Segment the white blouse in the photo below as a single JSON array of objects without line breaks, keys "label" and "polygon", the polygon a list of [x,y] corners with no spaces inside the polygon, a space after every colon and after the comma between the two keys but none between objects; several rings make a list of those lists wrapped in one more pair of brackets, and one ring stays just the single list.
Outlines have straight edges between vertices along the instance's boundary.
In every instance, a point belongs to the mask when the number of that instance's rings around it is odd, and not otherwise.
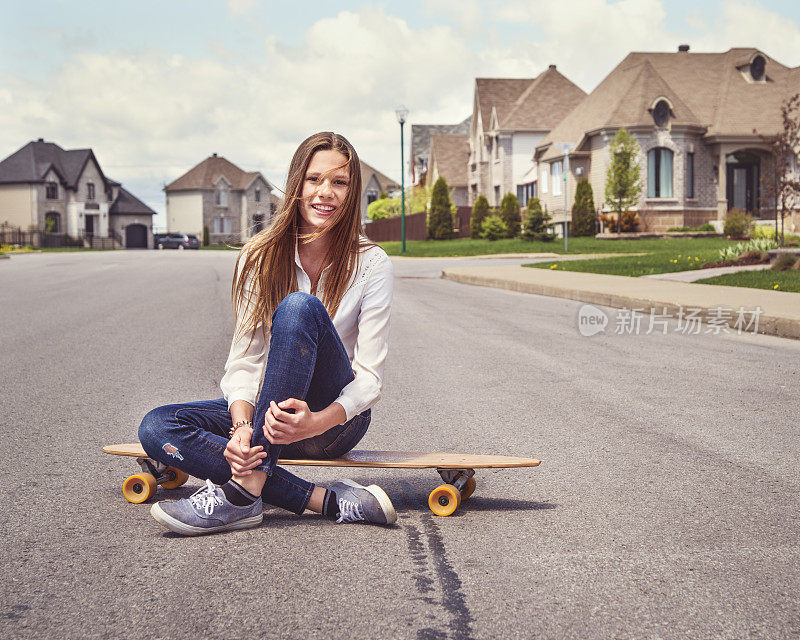
[{"label": "white blouse", "polygon": [[[391,305],[393,296],[393,265],[384,250],[376,245],[358,255],[357,268],[332,320],[350,360],[355,377],[342,391],[335,401],[344,408],[347,420],[373,406],[380,398],[385,360],[387,355]],[[243,305],[236,319],[236,329],[220,386],[229,407],[235,400],[244,400],[255,406],[263,379],[267,360],[268,346],[260,328],[237,339],[238,331],[248,313],[248,305]],[[311,293],[311,280],[302,267],[296,245],[295,260],[298,291]],[[322,271],[317,287],[316,296],[322,299],[328,267]],[[248,300],[254,300],[252,289],[246,286],[244,293]]]}]

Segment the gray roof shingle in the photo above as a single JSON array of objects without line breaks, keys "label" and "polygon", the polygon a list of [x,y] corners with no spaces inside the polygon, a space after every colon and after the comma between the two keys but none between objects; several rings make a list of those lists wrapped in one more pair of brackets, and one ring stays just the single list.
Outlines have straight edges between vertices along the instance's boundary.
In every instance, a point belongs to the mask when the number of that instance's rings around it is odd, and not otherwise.
[{"label": "gray roof shingle", "polygon": [[40,139],[29,143],[0,162],[0,184],[42,182],[51,168],[56,172],[65,186],[74,189],[86,163],[91,157],[100,168],[91,149],[65,150],[56,144]]}]

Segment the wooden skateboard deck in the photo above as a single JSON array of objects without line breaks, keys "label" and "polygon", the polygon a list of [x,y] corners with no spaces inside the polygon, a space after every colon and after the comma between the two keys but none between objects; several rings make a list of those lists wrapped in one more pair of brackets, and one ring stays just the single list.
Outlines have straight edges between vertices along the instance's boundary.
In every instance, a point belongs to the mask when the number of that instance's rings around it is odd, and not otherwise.
[{"label": "wooden skateboard deck", "polygon": [[[463,499],[467,499],[476,489],[475,469],[535,467],[541,463],[539,459],[508,456],[397,451],[379,451],[353,450],[341,458],[333,459],[279,459],[278,464],[284,466],[308,466],[417,469],[432,468],[437,470],[445,483],[433,490],[429,497],[429,506],[435,514],[444,516],[452,514]],[[176,468],[168,466],[149,458],[139,443],[104,446],[102,451],[107,454],[136,457],[143,473],[128,477],[123,483],[123,493],[130,502],[138,503],[146,501],[154,495],[158,484],[168,489],[180,486],[188,480],[188,475]],[[169,454],[175,457],[181,455],[176,452]]]}]

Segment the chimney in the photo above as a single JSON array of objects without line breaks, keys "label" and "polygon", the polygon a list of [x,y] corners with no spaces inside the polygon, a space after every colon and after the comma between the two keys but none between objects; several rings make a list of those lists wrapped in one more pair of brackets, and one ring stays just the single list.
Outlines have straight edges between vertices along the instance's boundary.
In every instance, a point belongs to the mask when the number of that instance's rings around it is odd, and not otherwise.
[{"label": "chimney", "polygon": [[552,70],[556,70],[556,65],[554,64],[550,64],[548,68],[548,69]]},{"label": "chimney", "polygon": [[42,138],[38,138],[37,142],[44,142],[44,139]]},{"label": "chimney", "polygon": [[681,44],[680,46],[679,44],[678,51],[681,52],[687,52],[690,50],[690,46],[687,44]]},{"label": "chimney", "polygon": [[212,157],[217,157],[217,153],[215,151],[212,155]]}]

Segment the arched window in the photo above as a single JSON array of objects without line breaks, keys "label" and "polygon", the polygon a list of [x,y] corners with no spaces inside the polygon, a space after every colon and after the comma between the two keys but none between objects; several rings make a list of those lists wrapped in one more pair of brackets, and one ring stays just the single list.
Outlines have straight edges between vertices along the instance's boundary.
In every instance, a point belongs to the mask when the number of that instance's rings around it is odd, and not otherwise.
[{"label": "arched window", "polygon": [[226,207],[228,206],[228,189],[222,184],[217,186],[215,193],[215,203],[217,206]]},{"label": "arched window", "polygon": [[648,151],[648,175],[647,198],[669,198],[673,196],[673,151],[662,147],[657,147]]}]

